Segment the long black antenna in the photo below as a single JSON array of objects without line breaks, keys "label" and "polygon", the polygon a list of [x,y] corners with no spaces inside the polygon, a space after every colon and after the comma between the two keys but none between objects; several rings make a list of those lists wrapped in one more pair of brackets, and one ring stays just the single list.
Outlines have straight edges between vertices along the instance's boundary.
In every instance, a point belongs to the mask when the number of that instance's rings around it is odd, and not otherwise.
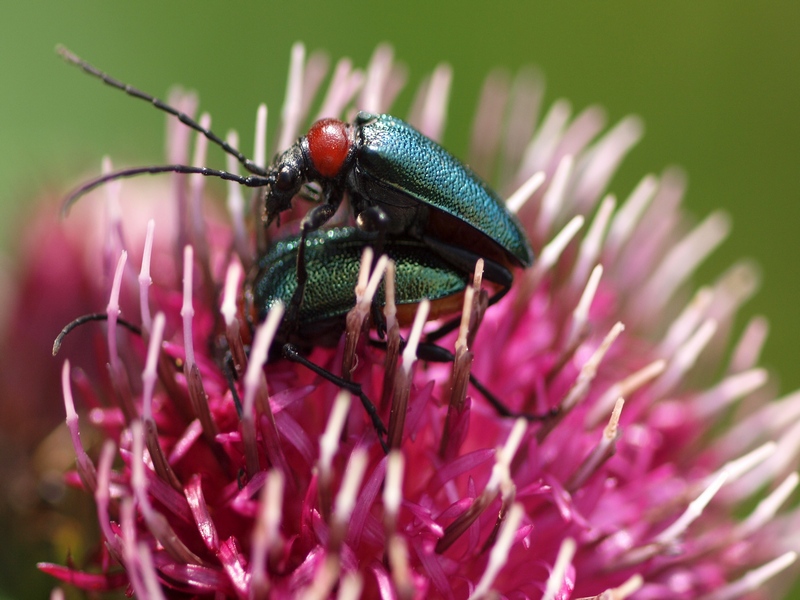
[{"label": "long black antenna", "polygon": [[213,177],[235,182],[246,187],[263,187],[274,182],[272,178],[259,175],[241,176],[230,172],[202,167],[196,167],[184,165],[162,165],[131,168],[109,173],[85,183],[71,193],[66,199],[62,208],[62,215],[66,215],[73,204],[82,196],[94,189],[110,181],[146,174],[158,174],[172,172],[186,174],[199,174],[204,176]]},{"label": "long black antenna", "polygon": [[186,114],[176,109],[157,98],[113,78],[82,59],[60,44],[56,48],[56,52],[66,61],[80,68],[85,72],[99,79],[109,86],[116,88],[135,98],[143,100],[151,104],[157,108],[174,116],[181,122],[203,135],[209,140],[220,147],[227,153],[235,157],[244,167],[248,172],[266,177],[267,171],[248,158],[244,154],[208,129],[204,128],[196,121]]}]

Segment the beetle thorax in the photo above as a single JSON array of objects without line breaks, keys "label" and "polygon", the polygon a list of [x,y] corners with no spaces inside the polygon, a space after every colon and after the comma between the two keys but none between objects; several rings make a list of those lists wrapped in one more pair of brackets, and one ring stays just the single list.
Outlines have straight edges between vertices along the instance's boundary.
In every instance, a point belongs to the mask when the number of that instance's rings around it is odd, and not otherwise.
[{"label": "beetle thorax", "polygon": [[345,168],[352,144],[349,128],[347,124],[339,120],[330,118],[320,120],[313,124],[307,135],[308,153],[313,167],[321,177],[331,179],[339,177]]}]

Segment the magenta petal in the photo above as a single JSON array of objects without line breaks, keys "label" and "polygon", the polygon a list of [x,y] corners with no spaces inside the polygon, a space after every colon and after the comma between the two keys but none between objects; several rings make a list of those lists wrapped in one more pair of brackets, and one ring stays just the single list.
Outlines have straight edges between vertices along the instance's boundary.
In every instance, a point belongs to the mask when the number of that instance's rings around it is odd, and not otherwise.
[{"label": "magenta petal", "polygon": [[89,591],[111,591],[127,585],[128,581],[127,575],[123,572],[111,573],[89,573],[50,563],[38,563],[37,568],[43,572],[53,576],[64,582]]},{"label": "magenta petal", "polygon": [[374,561],[372,562],[369,567],[376,580],[379,592],[379,595],[382,600],[394,600],[396,596],[393,583],[388,572],[386,570],[381,563]]},{"label": "magenta petal", "polygon": [[442,560],[441,556],[434,553],[420,541],[414,541],[413,548],[420,561],[422,569],[426,572],[432,583],[439,593],[446,598],[451,599],[454,597],[452,588],[449,582],[446,574],[441,564]]},{"label": "magenta petal", "polygon": [[202,482],[199,475],[195,475],[191,479],[184,492],[201,537],[207,548],[213,552],[217,552],[219,548],[219,543],[216,528],[213,522],[204,498],[202,490]]},{"label": "magenta petal", "polygon": [[202,434],[202,426],[199,420],[193,420],[180,438],[175,444],[172,449],[169,456],[169,464],[175,464],[185,456],[189,453],[193,445]]},{"label": "magenta petal", "polygon": [[231,594],[233,589],[229,580],[224,571],[198,565],[186,565],[175,563],[170,563],[159,567],[159,571],[170,583],[174,588],[190,593],[214,593]]},{"label": "magenta petal", "polygon": [[296,590],[307,587],[313,580],[315,574],[326,557],[324,549],[320,546],[315,546],[306,556],[302,564],[297,567],[293,572],[289,582],[289,587]]},{"label": "magenta petal", "polygon": [[351,517],[348,537],[348,541],[355,546],[358,546],[367,517],[376,497],[382,486],[386,468],[386,459],[384,458],[378,463],[362,488],[361,492],[358,497],[355,508]]},{"label": "magenta petal", "polygon": [[237,544],[235,538],[230,538],[221,544],[218,556],[223,567],[238,594],[242,598],[246,598],[248,586],[249,576],[246,570],[246,565],[244,559],[241,555]]},{"label": "magenta petal", "polygon": [[481,449],[461,456],[449,462],[436,470],[434,477],[431,479],[430,488],[434,490],[440,488],[446,483],[465,473],[472,473],[487,462],[491,461],[494,456],[494,449]]}]

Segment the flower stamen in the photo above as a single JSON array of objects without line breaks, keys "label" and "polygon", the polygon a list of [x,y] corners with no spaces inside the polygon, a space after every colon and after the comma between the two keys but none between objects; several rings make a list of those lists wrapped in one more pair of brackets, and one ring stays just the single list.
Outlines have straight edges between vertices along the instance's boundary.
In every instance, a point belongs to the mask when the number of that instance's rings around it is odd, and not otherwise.
[{"label": "flower stamen", "polygon": [[152,279],[150,274],[150,270],[154,232],[154,219],[149,219],[147,226],[141,268],[138,279],[140,295],[140,308],[143,332],[150,332],[152,325],[152,321],[149,303],[149,290],[152,284]]},{"label": "flower stamen", "polygon": [[604,236],[616,205],[616,198],[612,195],[608,195],[603,199],[587,232],[579,247],[578,258],[571,276],[571,286],[574,291],[585,287],[590,271],[596,263],[603,247]]},{"label": "flower stamen", "polygon": [[783,554],[769,562],[755,569],[748,571],[743,577],[736,581],[728,584],[704,597],[703,600],[733,600],[753,591],[758,590],[764,583],[792,565],[797,559],[797,553],[792,550]]},{"label": "flower stamen", "polygon": [[384,413],[390,405],[391,399],[394,389],[394,385],[400,353],[401,340],[399,324],[396,317],[397,309],[395,302],[396,267],[394,261],[388,260],[385,277],[385,297],[384,316],[386,321],[387,337],[386,352],[384,362],[384,374],[381,395],[380,412]]},{"label": "flower stamen", "polygon": [[356,347],[361,336],[373,305],[373,299],[386,268],[388,257],[383,254],[377,261],[374,270],[370,273],[373,260],[373,251],[368,245],[363,251],[359,274],[355,290],[356,304],[348,313],[346,319],[345,349],[343,354],[342,377],[346,380],[350,381],[356,365]]},{"label": "flower stamen", "polygon": [[717,322],[711,319],[706,319],[695,331],[675,352],[665,370],[651,388],[652,398],[659,399],[664,397],[671,393],[685,375],[695,364],[700,355],[717,330]]},{"label": "flower stamen", "polygon": [[605,246],[610,261],[616,261],[619,254],[633,234],[645,210],[653,199],[658,188],[658,178],[651,174],[643,177],[613,217],[608,233]]},{"label": "flower stamen", "polygon": [[502,488],[507,491],[514,485],[510,473],[510,466],[529,424],[524,418],[519,418],[515,422],[504,445],[496,451],[495,459],[490,478],[484,489],[460,515],[444,529],[444,533],[435,546],[435,552],[442,555],[470,526],[499,494]]},{"label": "flower stamen", "polygon": [[261,470],[256,446],[255,415],[256,401],[260,410],[266,417],[266,425],[262,430],[267,456],[271,465],[289,475],[289,471],[285,461],[281,447],[278,443],[279,435],[267,395],[267,388],[263,367],[266,362],[269,348],[273,340],[284,311],[282,304],[278,303],[270,310],[266,320],[257,328],[244,380],[244,392],[243,412],[241,420],[242,439],[244,443],[248,477],[252,477]]},{"label": "flower stamen", "polygon": [[619,438],[619,421],[624,403],[624,398],[618,397],[608,423],[603,431],[599,442],[564,486],[567,491],[572,492],[578,489],[596,472],[603,463],[613,456],[616,450],[616,443]]},{"label": "flower stamen", "polygon": [[66,413],[66,423],[69,430],[73,446],[76,456],[78,471],[81,481],[88,491],[95,493],[97,489],[97,473],[94,465],[84,449],[80,439],[80,435],[78,417],[75,407],[70,382],[70,364],[68,360],[65,360],[63,365],[61,374],[62,392]]},{"label": "flower stamen", "polygon": [[285,97],[281,113],[281,125],[280,134],[277,141],[277,149],[288,148],[298,135],[300,119],[299,113],[302,105],[303,91],[302,86],[303,82],[304,64],[306,51],[303,43],[295,43],[292,47],[291,52],[290,65]]},{"label": "flower stamen", "polygon": [[574,164],[574,160],[572,155],[565,155],[559,162],[554,174],[548,187],[542,198],[541,206],[537,220],[536,219],[537,235],[541,238],[545,238],[549,235],[557,217],[560,213],[563,205],[567,185],[571,178]]},{"label": "flower stamen", "polygon": [[710,215],[682,240],[670,250],[642,288],[637,303],[646,318],[660,312],[678,288],[705,259],[727,236],[730,229],[730,219],[725,213],[718,211]]},{"label": "flower stamen", "polygon": [[320,437],[319,445],[320,449],[318,464],[319,480],[318,484],[321,512],[326,519],[330,516],[333,475],[332,466],[333,458],[339,449],[342,434],[351,403],[351,396],[349,392],[342,390],[337,394],[324,432]]},{"label": "flower stamen", "polygon": [[542,171],[537,171],[518,187],[516,191],[511,194],[506,200],[506,206],[509,211],[514,214],[518,213],[545,181],[547,175]]},{"label": "flower stamen", "polygon": [[427,320],[430,308],[430,302],[426,298],[420,302],[405,348],[402,354],[402,363],[396,374],[394,389],[389,422],[387,441],[388,448],[400,448],[404,431],[404,427],[412,380],[412,368],[416,360],[416,353],[420,340],[423,326]]},{"label": "flower stamen", "polygon": [[664,372],[668,363],[664,360],[657,360],[652,362],[623,379],[614,383],[591,407],[587,413],[583,426],[588,430],[594,428],[609,411],[617,400],[622,397],[628,397]]},{"label": "flower stamen", "polygon": [[[172,558],[184,564],[203,564],[203,561],[186,546],[163,515],[155,510],[151,503],[145,474],[144,433],[141,421],[136,420],[131,423],[130,430],[133,443],[131,465],[131,484],[137,506],[150,532]],[[135,534],[131,530],[124,538],[124,542],[131,550],[135,541]],[[132,503],[132,498],[124,498],[123,503],[123,509],[126,503]],[[128,554],[129,562],[132,555]]]},{"label": "flower stamen", "polygon": [[600,364],[611,346],[626,327],[620,322],[616,322],[606,335],[600,344],[590,357],[583,365],[574,383],[560,403],[558,413],[551,418],[543,422],[536,435],[540,444],[575,406],[585,398],[596,375]]},{"label": "flower stamen", "polygon": [[441,140],[446,119],[447,107],[452,76],[452,68],[446,64],[439,64],[433,72],[420,87],[412,108],[409,122],[415,125],[421,133],[436,141]]},{"label": "flower stamen", "polygon": [[236,317],[237,313],[236,299],[243,274],[242,265],[237,261],[232,261],[228,267],[223,292],[223,297],[220,310],[224,320],[226,328],[225,335],[233,366],[237,379],[243,375],[247,366],[247,357],[241,335],[240,322]]},{"label": "flower stamen", "polygon": [[542,600],[551,600],[564,595],[569,596],[569,593],[574,585],[574,581],[570,581],[569,570],[577,548],[575,541],[571,538],[565,538],[561,544],[554,564],[546,585],[542,598]]},{"label": "flower stamen", "polygon": [[260,496],[258,517],[253,534],[253,540],[250,565],[252,597],[266,597],[270,586],[267,564],[268,555],[272,550],[277,549],[280,541],[280,526],[282,519],[282,506],[285,480],[282,473],[275,469],[268,471],[265,485]]},{"label": "flower stamen", "polygon": [[512,504],[507,517],[501,526],[497,539],[491,550],[488,565],[468,600],[477,600],[485,596],[502,568],[508,560],[509,551],[521,523],[525,511],[521,504]]},{"label": "flower stamen", "polygon": [[[226,206],[230,216],[233,231],[234,247],[240,259],[246,265],[252,258],[252,251],[249,246],[245,222],[245,203],[242,186],[233,181],[228,181]],[[235,156],[226,153],[226,170],[235,175],[239,175],[239,163]],[[239,147],[239,139],[237,131],[231,130],[226,136],[226,142],[233,147]]]},{"label": "flower stamen", "polygon": [[149,342],[146,364],[142,374],[143,389],[142,394],[142,417],[146,433],[146,442],[155,470],[159,477],[178,491],[182,491],[182,487],[163,452],[159,442],[157,426],[153,418],[152,402],[155,383],[157,379],[156,368],[158,358],[161,348],[165,323],[165,315],[159,311],[154,319],[152,332]]},{"label": "flower stamen", "polygon": [[768,333],[769,325],[766,319],[761,316],[755,316],[748,322],[731,355],[731,359],[728,371],[734,373],[748,369],[756,365]]}]

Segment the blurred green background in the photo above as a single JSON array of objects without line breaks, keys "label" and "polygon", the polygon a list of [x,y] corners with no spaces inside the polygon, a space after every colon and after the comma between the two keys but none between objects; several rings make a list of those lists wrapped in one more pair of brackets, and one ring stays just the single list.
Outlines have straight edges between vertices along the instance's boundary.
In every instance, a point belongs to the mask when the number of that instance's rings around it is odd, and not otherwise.
[{"label": "blurred green background", "polygon": [[[446,146],[464,155],[467,126],[477,100],[480,82],[490,68],[538,64],[547,78],[547,105],[560,96],[571,100],[576,111],[596,102],[607,108],[611,124],[632,111],[645,118],[646,138],[626,160],[611,189],[623,198],[643,174],[676,163],[689,175],[688,209],[699,218],[722,206],[733,215],[733,235],[700,273],[709,280],[740,256],[752,256],[763,266],[763,290],[747,305],[744,315],[767,314],[773,327],[762,361],[781,376],[783,392],[800,387],[798,294],[800,286],[798,223],[800,219],[800,1],[751,2],[683,0],[659,3],[630,0],[507,3],[470,2],[235,2],[140,0],[136,2],[25,1],[4,3],[0,24],[0,245],[11,248],[16,227],[42,189],[66,190],[99,167],[100,156],[110,154],[117,164],[160,163],[163,155],[163,116],[145,105],[109,89],[65,65],[52,51],[59,42],[118,78],[161,96],[175,82],[200,91],[202,108],[212,112],[218,132],[233,127],[244,133],[242,147],[249,148],[254,109],[261,100],[271,106],[270,130],[274,132],[292,41],[303,40],[310,49],[327,49],[335,59],[346,54],[363,66],[377,42],[391,41],[400,60],[408,64],[412,85],[442,60],[455,68]],[[31,584],[21,563],[13,581],[4,581],[10,571],[0,570],[0,596],[44,597],[51,582],[41,575]],[[212,165],[222,167],[223,159],[217,155]]]}]

